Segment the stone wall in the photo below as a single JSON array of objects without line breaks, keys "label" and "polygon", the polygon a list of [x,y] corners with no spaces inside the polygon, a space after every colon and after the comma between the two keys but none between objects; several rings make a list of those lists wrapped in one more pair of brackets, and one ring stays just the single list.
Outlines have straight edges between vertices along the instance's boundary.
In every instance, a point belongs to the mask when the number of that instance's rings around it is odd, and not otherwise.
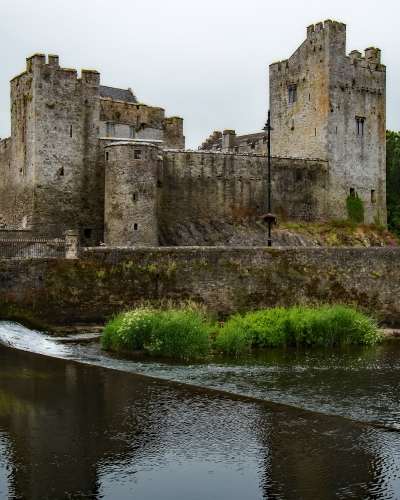
[{"label": "stone wall", "polygon": [[70,70],[54,65],[42,64],[33,70],[33,76],[36,88],[35,95],[35,117],[36,121],[35,144],[35,174],[36,178],[35,195],[34,229],[40,234],[47,237],[57,237],[62,235],[65,230],[76,227],[82,229],[83,233],[88,235],[87,244],[91,239],[89,233],[102,227],[103,216],[101,209],[103,202],[99,195],[102,191],[99,182],[102,173],[98,171],[97,160],[99,113],[99,102],[98,97],[100,76],[97,72],[83,71],[79,79],[76,70]]},{"label": "stone wall", "polygon": [[163,123],[165,114],[163,109],[158,107],[153,107],[137,103],[131,103],[102,98],[100,101],[100,137],[110,137],[109,129],[107,131],[107,124],[113,124],[113,136],[117,138],[137,138],[163,140]]},{"label": "stone wall", "polygon": [[[221,231],[217,228],[222,224],[230,224],[234,233],[234,224],[260,222],[260,216],[267,212],[267,159],[264,155],[227,154],[201,151],[197,152],[167,151],[164,155],[164,160],[159,179],[159,194],[160,198],[158,218],[161,244],[170,245],[211,244],[212,236],[202,238],[201,234]],[[273,210],[282,219],[317,220],[325,217],[327,200],[328,167],[326,161],[274,158],[272,164],[272,182]],[[247,244],[245,240],[241,244]]]},{"label": "stone wall", "polygon": [[179,301],[189,299],[206,304],[210,309],[222,314],[278,305],[287,306],[300,303],[333,302],[353,303],[391,324],[400,324],[400,250],[395,248],[343,249],[309,249],[188,247],[184,248],[122,249],[108,250],[104,248],[87,249],[80,260],[50,259],[20,260],[0,260],[0,310],[4,316],[10,312],[30,315],[53,324],[64,323],[100,322],[114,313],[137,305],[146,299],[157,303],[163,300]]},{"label": "stone wall", "polygon": [[[387,219],[386,208],[386,68],[380,63],[380,51],[376,49],[366,49],[364,58],[359,51],[354,51],[348,56],[342,51],[341,57],[332,58],[332,64],[330,86],[330,105],[328,135],[330,162],[332,166],[331,182],[330,211],[344,210],[343,201],[349,194],[350,188],[354,189],[356,193],[364,202],[366,222],[377,222],[385,224]],[[357,119],[364,120],[357,127]]]},{"label": "stone wall", "polygon": [[34,137],[34,123],[33,82],[30,74],[24,73],[11,81],[11,138],[1,141],[0,152],[0,213],[1,225],[16,229],[23,229],[31,226],[34,209],[34,197],[33,193],[34,177],[33,167],[34,157],[31,145]]},{"label": "stone wall", "polygon": [[[10,173],[12,168],[11,163],[11,138],[0,140],[0,179],[3,179],[0,183],[0,199],[3,200],[0,205],[4,205],[4,209],[0,210],[0,229],[6,227],[7,225],[15,227],[18,224],[12,223],[15,206],[11,197],[5,188],[5,179],[8,179],[8,184],[10,177]],[[22,221],[22,217],[21,215],[20,221]]]},{"label": "stone wall", "polygon": [[[329,40],[322,31],[317,39],[304,41],[288,60],[281,61],[270,65],[270,102],[272,129],[272,154],[281,156],[329,159],[327,144],[327,133],[329,109]],[[296,96],[294,101],[289,102],[289,86],[296,87]]]}]

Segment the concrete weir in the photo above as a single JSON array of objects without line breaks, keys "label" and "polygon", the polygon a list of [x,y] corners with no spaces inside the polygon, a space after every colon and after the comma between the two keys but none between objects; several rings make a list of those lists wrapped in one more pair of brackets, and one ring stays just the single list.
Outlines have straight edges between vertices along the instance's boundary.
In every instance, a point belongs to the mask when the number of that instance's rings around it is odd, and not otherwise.
[{"label": "concrete weir", "polygon": [[221,314],[263,307],[304,303],[342,302],[356,305],[391,326],[400,325],[400,248],[305,248],[183,247],[123,248],[111,249],[104,247],[83,249],[78,259],[51,258],[45,259],[0,259],[0,314],[5,318],[10,310],[14,316],[25,314],[51,324],[66,325],[101,322],[115,312],[136,306],[145,300],[157,303],[164,300],[181,301],[189,299],[205,304],[211,309]]}]

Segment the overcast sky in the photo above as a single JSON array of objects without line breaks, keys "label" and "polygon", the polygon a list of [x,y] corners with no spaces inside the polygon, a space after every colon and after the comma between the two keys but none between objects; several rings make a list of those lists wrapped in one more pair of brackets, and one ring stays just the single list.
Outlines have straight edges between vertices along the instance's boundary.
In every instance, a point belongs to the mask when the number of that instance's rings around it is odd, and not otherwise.
[{"label": "overcast sky", "polygon": [[2,59],[0,77],[0,138],[9,135],[9,80],[24,69],[26,56],[36,52],[59,54],[61,65],[65,67],[98,69],[101,73],[102,84],[125,88],[132,87],[141,102],[166,108],[167,115],[179,115],[185,119],[185,132],[188,147],[196,147],[215,129],[234,128],[241,134],[260,130],[265,122],[268,94],[267,73],[269,63],[288,57],[305,38],[307,24],[330,18],[347,24],[347,51],[375,46],[383,50],[383,62],[387,65],[388,83],[387,96],[388,128],[400,130],[400,27],[400,2],[393,0],[284,0],[73,0],[0,0]]}]

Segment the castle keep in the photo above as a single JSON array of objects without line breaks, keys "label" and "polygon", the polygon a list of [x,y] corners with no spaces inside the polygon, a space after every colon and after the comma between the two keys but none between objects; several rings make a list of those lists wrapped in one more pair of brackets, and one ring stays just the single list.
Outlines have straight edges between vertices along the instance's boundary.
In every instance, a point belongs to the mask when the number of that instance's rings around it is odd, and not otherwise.
[{"label": "castle keep", "polygon": [[163,108],[149,106],[139,103],[133,92],[100,85],[100,74],[96,71],[83,70],[79,79],[75,69],[60,68],[58,56],[37,54],[27,59],[26,71],[11,81],[11,138],[0,141],[0,228],[26,230],[35,235],[50,237],[62,236],[67,228],[76,228],[80,230],[83,242],[87,244],[96,244],[103,241],[105,182],[104,148],[108,143],[123,140],[150,140],[171,148],[184,149],[183,120],[177,117],[166,118]]},{"label": "castle keep", "polygon": [[[358,196],[363,200],[365,208],[365,222],[386,222],[386,68],[381,63],[381,51],[376,48],[367,48],[363,57],[357,49],[346,55],[346,28],[344,24],[328,20],[308,27],[306,39],[290,58],[270,65],[269,72],[269,93],[272,122],[272,154],[277,157],[294,158],[317,158],[328,162],[326,218],[346,218],[346,199],[348,195]],[[223,132],[215,131],[200,149],[238,153],[243,152],[267,154],[266,135],[262,132],[238,137],[232,129]]]},{"label": "castle keep", "polygon": [[[46,237],[61,237],[67,229],[79,229],[82,243],[89,246],[104,242],[109,246],[204,245],[262,244],[265,230],[260,220],[267,208],[267,144],[265,131],[238,137],[233,130],[217,131],[196,151],[186,151],[182,118],[166,118],[163,109],[139,103],[133,91],[102,86],[99,72],[83,70],[79,78],[75,70],[60,67],[58,57],[38,54],[27,59],[26,71],[11,81],[11,137],[0,141],[0,229]],[[326,21],[309,27],[306,39],[290,58],[270,66],[270,106],[272,118],[272,193],[274,210],[280,219],[325,220],[347,217],[346,202],[348,196],[361,197],[365,210],[365,222],[386,222],[385,165],[385,69],[381,62],[379,49],[368,48],[363,56],[356,50],[346,56],[346,27],[341,23]],[[239,234],[237,227],[248,227],[247,233]]]}]

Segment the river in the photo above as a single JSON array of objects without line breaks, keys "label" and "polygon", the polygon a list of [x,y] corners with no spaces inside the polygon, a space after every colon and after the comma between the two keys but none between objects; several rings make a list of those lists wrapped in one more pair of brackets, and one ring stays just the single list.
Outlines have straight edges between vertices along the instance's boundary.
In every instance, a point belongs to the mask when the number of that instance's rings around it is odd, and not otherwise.
[{"label": "river", "polygon": [[400,342],[390,342],[378,347],[335,350],[270,350],[253,357],[194,364],[176,364],[146,360],[120,360],[101,352],[96,342],[71,343],[7,322],[0,322],[0,498],[37,500],[81,498],[106,499],[226,500],[279,499],[400,499],[400,409],[399,404]]}]

